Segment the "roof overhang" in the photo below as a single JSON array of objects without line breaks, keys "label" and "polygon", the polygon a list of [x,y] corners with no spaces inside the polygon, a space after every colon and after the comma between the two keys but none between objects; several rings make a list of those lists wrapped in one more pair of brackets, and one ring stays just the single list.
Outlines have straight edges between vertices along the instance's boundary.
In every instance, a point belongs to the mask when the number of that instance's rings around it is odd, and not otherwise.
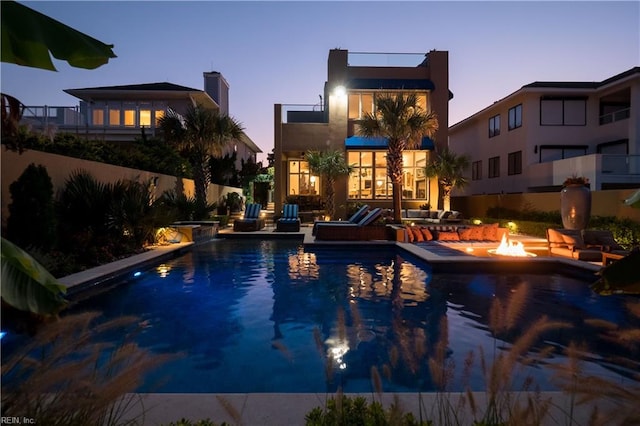
[{"label": "roof overhang", "polygon": [[[345,149],[386,149],[388,146],[388,139],[383,137],[374,137],[352,136],[345,139]],[[435,150],[435,145],[432,139],[426,136],[422,138],[420,147],[417,149],[424,150]]]}]

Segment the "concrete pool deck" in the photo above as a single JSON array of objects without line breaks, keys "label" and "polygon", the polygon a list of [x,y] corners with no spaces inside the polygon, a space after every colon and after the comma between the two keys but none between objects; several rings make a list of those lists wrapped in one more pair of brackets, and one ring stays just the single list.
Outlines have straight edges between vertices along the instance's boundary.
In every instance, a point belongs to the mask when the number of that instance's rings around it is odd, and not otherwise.
[{"label": "concrete pool deck", "polygon": [[[315,407],[323,407],[332,394],[247,393],[237,394],[188,394],[155,393],[151,394],[133,394],[134,401],[124,419],[137,419],[142,425],[160,425],[178,421],[183,418],[195,421],[208,418],[216,423],[241,424],[247,426],[293,426],[305,424],[305,415]],[[303,226],[298,233],[275,233],[272,228],[254,232],[234,233],[230,228],[219,231],[218,240],[224,244],[223,238],[261,239],[276,238],[298,239],[305,245],[351,245],[355,244],[367,246],[396,245],[417,257],[440,267],[460,270],[461,264],[475,268],[485,265],[515,266],[540,262],[558,264],[592,273],[598,271],[601,266],[568,259],[544,257],[517,259],[473,256],[458,250],[439,250],[410,243],[399,243],[391,241],[355,242],[315,241],[311,233],[312,227]],[[180,243],[156,247],[144,253],[125,259],[65,277],[58,280],[72,291],[82,292],[92,287],[124,276],[133,271],[154,265],[162,261],[179,255],[191,249],[195,243]],[[438,411],[432,411],[438,394],[402,393],[398,394],[386,393],[375,397],[388,407],[396,394],[404,410],[419,414],[421,409],[430,418],[434,418]],[[553,398],[554,404],[549,424],[564,424],[564,413],[569,412],[570,402],[569,396],[556,392],[543,392],[540,396]],[[589,409],[574,411],[574,424],[587,424]],[[528,247],[545,244],[547,240],[516,236]],[[476,401],[480,401],[487,395],[482,392],[476,394]],[[372,393],[360,394],[371,400]],[[474,419],[467,412],[468,424]]]}]

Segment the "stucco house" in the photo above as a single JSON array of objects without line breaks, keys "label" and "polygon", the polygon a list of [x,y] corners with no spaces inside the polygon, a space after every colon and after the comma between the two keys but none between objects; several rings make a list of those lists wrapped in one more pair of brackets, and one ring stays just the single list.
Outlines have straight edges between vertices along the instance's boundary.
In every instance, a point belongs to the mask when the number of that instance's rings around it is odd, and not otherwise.
[{"label": "stucco house", "polygon": [[324,192],[320,177],[311,175],[305,153],[310,150],[338,150],[344,152],[348,163],[355,167],[355,173],[338,181],[336,185],[336,215],[345,217],[347,203],[365,203],[372,206],[391,208],[391,187],[386,168],[386,140],[378,138],[365,138],[357,135],[355,122],[366,113],[374,110],[376,96],[383,93],[414,92],[425,111],[435,111],[438,117],[439,129],[432,139],[424,138],[421,148],[404,152],[403,207],[417,207],[428,202],[435,203],[437,199],[437,182],[424,176],[424,169],[435,146],[446,146],[448,135],[448,103],[452,96],[448,82],[448,51],[434,51],[423,54],[365,53],[334,49],[329,51],[327,80],[318,103],[306,105],[274,104],[274,137],[275,171],[274,194],[275,210],[279,211],[288,199],[313,207],[313,202],[305,203],[305,198],[314,199]]},{"label": "stucco house", "polygon": [[469,185],[462,190],[455,191],[456,196],[488,194],[504,194],[557,192],[566,178],[574,174],[587,177],[592,190],[623,189],[640,187],[640,67],[635,67],[600,82],[547,82],[539,81],[528,84],[449,128],[449,147],[456,153],[469,155],[471,160]]},{"label": "stucco house", "polygon": [[[197,104],[224,114],[229,114],[229,85],[220,72],[204,72],[204,90],[197,89],[166,82],[68,89],[65,92],[79,99],[79,105],[75,107],[26,107],[22,122],[31,124],[32,128],[50,132],[65,132],[72,133],[88,138],[116,142],[132,141],[144,132],[147,137],[159,136],[158,121],[169,108],[183,115],[189,106]],[[237,152],[237,166],[239,169],[241,160],[256,159],[257,154],[263,151],[245,133],[242,140],[226,149],[226,153]]]}]

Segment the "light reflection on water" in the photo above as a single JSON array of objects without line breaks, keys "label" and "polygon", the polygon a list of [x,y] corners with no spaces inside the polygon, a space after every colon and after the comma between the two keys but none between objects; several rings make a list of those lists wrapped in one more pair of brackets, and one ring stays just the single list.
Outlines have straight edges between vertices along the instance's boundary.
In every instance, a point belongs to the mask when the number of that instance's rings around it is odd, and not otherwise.
[{"label": "light reflection on water", "polygon": [[[556,274],[433,274],[429,266],[393,248],[367,246],[367,249],[314,247],[306,248],[288,241],[216,241],[150,270],[140,278],[79,304],[74,310],[104,310],[106,318],[135,314],[145,326],[136,338],[140,345],[154,352],[182,353],[186,355],[155,372],[140,391],[181,392],[326,392],[341,388],[346,392],[370,392],[372,369],[380,373],[383,391],[432,391],[442,386],[443,370],[434,369],[434,360],[454,371],[447,379],[448,390],[485,389],[477,354],[480,347],[489,357],[496,357],[518,337],[526,326],[542,316],[572,324],[574,329],[548,332],[533,346],[534,353],[550,343],[560,351],[573,339],[588,342],[601,359],[593,357],[586,370],[600,375],[623,369],[604,362],[605,357],[622,353],[605,340],[598,340],[594,320],[606,320],[621,325],[639,325],[624,310],[625,297],[602,298],[591,293],[583,282]],[[523,283],[530,288],[526,304],[513,331],[497,339],[491,338],[489,309],[496,299],[505,303]],[[520,384],[527,375],[533,375],[543,389],[553,389],[550,372],[544,365],[565,362],[561,352],[545,358],[543,363],[522,370]],[[475,368],[463,369],[471,351],[476,351]],[[167,382],[159,388],[149,385],[166,378]],[[3,360],[8,348],[3,338]]]}]

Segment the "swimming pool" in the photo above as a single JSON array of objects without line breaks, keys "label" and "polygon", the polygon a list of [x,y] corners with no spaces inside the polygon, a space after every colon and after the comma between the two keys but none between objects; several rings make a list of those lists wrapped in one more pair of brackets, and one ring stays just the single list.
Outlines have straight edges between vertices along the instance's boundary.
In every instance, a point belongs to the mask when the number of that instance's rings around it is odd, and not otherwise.
[{"label": "swimming pool", "polygon": [[[371,392],[371,367],[378,368],[384,392],[434,391],[438,388],[429,370],[427,358],[435,356],[437,342],[447,339],[446,360],[456,369],[447,389],[453,391],[486,389],[477,356],[474,367],[461,372],[471,350],[477,354],[480,346],[489,359],[510,345],[526,326],[545,314],[552,320],[568,322],[575,327],[546,332],[531,350],[539,353],[546,344],[558,349],[535,366],[525,367],[515,375],[516,386],[520,386],[530,374],[542,390],[555,390],[549,366],[567,361],[561,352],[572,340],[586,343],[592,348],[585,365],[586,373],[628,381],[629,367],[613,364],[608,358],[624,350],[599,337],[593,324],[602,319],[623,327],[640,326],[640,322],[625,312],[624,306],[631,298],[619,296],[603,297],[593,294],[584,281],[557,273],[528,271],[524,273],[434,273],[430,265],[394,246],[301,246],[299,242],[283,240],[220,240],[194,247],[192,251],[147,271],[104,293],[78,302],[70,312],[100,310],[107,319],[125,315],[137,315],[143,328],[136,338],[137,344],[155,353],[184,353],[152,374],[139,391],[181,393],[332,392],[340,387],[346,392]],[[520,326],[500,339],[493,338],[488,326],[490,304],[497,298],[504,301],[523,283],[529,288],[526,307],[519,316]],[[4,346],[3,357],[12,349]]]}]

